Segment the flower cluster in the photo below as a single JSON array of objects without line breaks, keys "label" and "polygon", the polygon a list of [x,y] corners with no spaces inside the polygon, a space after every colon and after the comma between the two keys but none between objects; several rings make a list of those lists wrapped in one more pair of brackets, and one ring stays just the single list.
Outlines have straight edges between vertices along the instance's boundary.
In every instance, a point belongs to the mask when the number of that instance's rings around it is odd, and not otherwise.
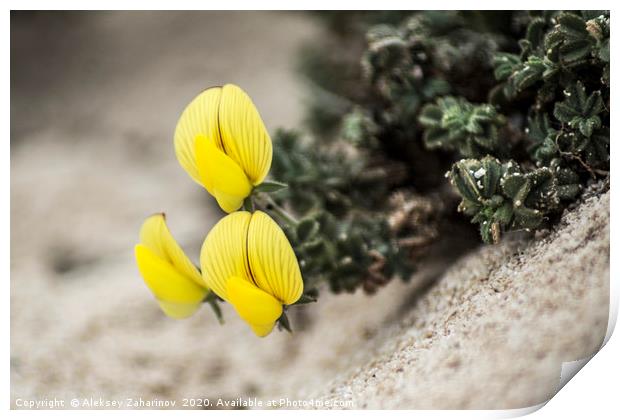
[{"label": "flower cluster", "polygon": [[228,84],[222,87],[209,88],[197,96],[184,110],[177,125],[174,138],[175,151],[180,164],[192,178],[209,192],[228,215],[218,222],[207,236],[200,252],[200,270],[195,266],[174,239],[167,227],[164,214],[156,214],[146,219],[140,231],[140,242],[135,248],[136,261],[141,275],[166,315],[176,319],[186,318],[195,313],[204,302],[211,303],[219,317],[218,299],[230,303],[242,319],[247,322],[256,335],[263,337],[270,333],[277,322],[288,329],[284,308],[300,300],[304,286],[297,258],[284,232],[270,216],[261,211],[238,211],[264,183],[272,162],[272,145],[270,137],[256,108],[246,93],[235,85]]}]

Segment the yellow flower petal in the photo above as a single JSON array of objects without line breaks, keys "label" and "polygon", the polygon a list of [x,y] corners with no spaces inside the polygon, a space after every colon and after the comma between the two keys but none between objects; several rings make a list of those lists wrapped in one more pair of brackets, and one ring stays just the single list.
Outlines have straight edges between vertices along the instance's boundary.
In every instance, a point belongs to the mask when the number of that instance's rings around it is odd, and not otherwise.
[{"label": "yellow flower petal", "polygon": [[223,210],[229,213],[239,209],[243,203],[244,199],[250,194],[252,187],[248,179],[243,171],[237,163],[218,148],[212,141],[208,141],[204,136],[198,136],[195,143],[196,159],[200,176],[202,183],[207,189],[216,199]]},{"label": "yellow flower petal", "polygon": [[175,319],[183,319],[187,318],[191,316],[201,307],[202,303],[189,304],[183,303],[177,303],[169,302],[158,300],[158,304],[166,316]]},{"label": "yellow flower petal", "polygon": [[146,246],[157,255],[162,258],[167,259],[167,257],[163,247],[163,242],[162,238],[163,234],[163,227],[165,224],[165,216],[162,212],[157,214],[154,214],[147,218],[142,225],[139,233],[140,243]]},{"label": "yellow flower petal", "polygon": [[222,89],[219,112],[219,125],[223,151],[239,164],[253,185],[259,185],[265,178],[270,169],[272,158],[272,142],[261,118],[252,101],[246,93],[237,86],[228,83]]},{"label": "yellow flower petal", "polygon": [[135,246],[135,254],[138,267],[141,274],[146,284],[153,293],[159,302],[162,309],[169,316],[173,318],[184,318],[194,313],[200,306],[202,301],[208,292],[206,289],[200,286],[190,279],[186,277],[167,261],[160,256],[145,245],[139,244]]},{"label": "yellow flower petal", "polygon": [[256,335],[260,337],[264,337],[271,333],[275,325],[275,323],[271,323],[269,324],[261,325],[249,324],[252,330]]},{"label": "yellow flower petal", "polygon": [[214,87],[206,90],[193,99],[183,112],[177,124],[175,131],[174,140],[175,152],[180,164],[188,173],[194,181],[200,184],[201,180],[198,170],[195,154],[195,142],[198,135],[204,136],[210,139],[221,147],[218,122],[218,112],[222,90],[222,87]]},{"label": "yellow flower petal", "polygon": [[250,212],[240,211],[228,215],[219,221],[208,234],[202,246],[200,258],[203,280],[208,287],[221,298],[228,301],[227,289],[226,284],[229,278],[236,276],[248,279],[246,243],[247,231],[251,216]]},{"label": "yellow flower petal", "polygon": [[257,210],[252,216],[249,224],[247,244],[250,272],[255,283],[259,288],[278,299],[282,303],[289,305],[297,301],[303,292],[303,283],[298,261],[289,242],[281,228],[266,214]]},{"label": "yellow flower petal", "polygon": [[282,315],[282,304],[272,296],[257,287],[249,281],[239,277],[233,276],[227,280],[227,293],[229,301],[234,307],[242,319],[249,323],[255,333],[259,336],[265,336],[271,332],[276,320]]},{"label": "yellow flower petal", "polygon": [[182,274],[195,282],[199,285],[204,286],[204,282],[198,270],[195,266],[183,251],[171,234],[167,226],[164,213],[153,215],[146,219],[141,228],[140,233],[140,242],[151,250],[155,254],[172,265],[177,270]]}]

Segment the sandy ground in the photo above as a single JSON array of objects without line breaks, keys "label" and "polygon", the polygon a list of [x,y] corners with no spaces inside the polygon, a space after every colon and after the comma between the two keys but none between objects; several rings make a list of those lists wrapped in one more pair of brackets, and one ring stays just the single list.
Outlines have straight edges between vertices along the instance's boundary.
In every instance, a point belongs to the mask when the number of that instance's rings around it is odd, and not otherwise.
[{"label": "sandy ground", "polygon": [[17,19],[12,22],[12,44],[11,163],[11,399],[38,398],[170,399],[197,398],[232,401],[240,397],[349,400],[354,407],[427,408],[508,408],[534,404],[552,395],[562,361],[583,357],[596,349],[605,334],[608,310],[609,258],[609,196],[595,197],[566,217],[558,231],[531,244],[513,238],[496,247],[474,249],[440,277],[430,289],[417,287],[436,273],[436,266],[425,267],[408,285],[396,280],[374,296],[325,294],[318,303],[293,310],[294,335],[276,332],[265,339],[257,339],[229,308],[225,308],[226,325],[220,326],[207,307],[187,321],[165,319],[138,275],[131,252],[144,216],[166,210],[171,230],[195,261],[204,236],[220,215],[209,198],[177,165],[171,139],[177,116],[190,98],[206,86],[232,81],[244,87],[254,99],[269,128],[297,126],[302,117],[304,89],[294,72],[295,52],[302,42],[322,35],[309,16],[287,13],[105,13],[97,14]]},{"label": "sandy ground", "polygon": [[326,399],[350,400],[355,408],[506,409],[537,405],[551,398],[559,386],[562,363],[582,359],[599,350],[607,329],[609,308],[609,192],[602,196],[594,195],[573,212],[566,214],[557,230],[546,237],[529,243],[514,238],[494,247],[483,247],[459,260],[426,293],[413,295],[413,299],[399,302],[403,311],[387,316],[381,333],[359,350],[370,355],[368,361],[341,374],[320,397]]}]

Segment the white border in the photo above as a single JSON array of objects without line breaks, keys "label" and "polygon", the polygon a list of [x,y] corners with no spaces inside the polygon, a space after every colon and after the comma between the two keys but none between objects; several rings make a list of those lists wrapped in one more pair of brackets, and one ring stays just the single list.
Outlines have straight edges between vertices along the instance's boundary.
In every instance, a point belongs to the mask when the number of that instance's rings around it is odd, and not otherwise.
[{"label": "white border", "polygon": [[[289,2],[281,1],[266,1],[256,2],[233,0],[214,2],[190,0],[177,0],[173,2],[154,0],[148,2],[111,0],[86,2],[73,0],[51,2],[47,1],[7,1],[2,21],[2,57],[10,57],[10,9],[51,10],[77,9],[106,10],[177,10],[200,9],[206,6],[215,10],[246,9],[254,10],[277,9],[344,9],[391,9],[430,8],[438,10],[464,9],[510,9],[502,6],[517,6],[524,9],[579,9],[585,6],[591,9],[609,9],[615,15],[611,2],[559,1],[539,1],[523,0],[518,3],[479,2],[446,1],[420,2],[384,0],[380,2],[362,2],[348,3],[321,0]],[[618,315],[618,248],[611,246],[610,321],[606,338],[607,345],[583,369],[576,380],[571,381],[545,407],[534,414],[535,418],[582,418],[587,415],[596,418],[609,418],[612,412],[618,414],[617,379],[620,369],[620,340],[611,336]],[[2,207],[3,217],[2,264],[7,280],[10,276],[10,142],[4,140],[1,158],[4,195],[7,199]],[[393,411],[389,415],[423,418],[505,418],[527,414],[541,407],[537,406],[518,410],[474,411]],[[5,281],[3,298],[2,347],[3,365],[2,397],[4,410],[9,410],[10,382],[9,366],[10,290],[9,281]],[[4,82],[2,89],[4,96],[2,118],[7,140],[10,138],[10,69],[5,58],[2,70]],[[82,418],[85,413],[77,411],[10,411],[9,417],[26,418],[43,416],[53,418]],[[214,412],[204,413],[197,411],[175,412],[175,416],[201,417],[242,416],[250,412]],[[358,412],[320,411],[321,416],[344,418],[375,415],[372,411]],[[168,416],[170,412],[160,411],[131,411],[132,416],[152,419]],[[292,413],[285,411],[251,411],[253,417],[288,417]],[[125,411],[89,411],[87,416],[95,418],[106,418],[125,414]],[[612,151],[612,185],[616,182],[618,175],[618,159]],[[296,411],[293,415],[303,417],[320,414],[312,411]],[[611,200],[611,212],[615,214],[619,204],[612,193]],[[611,221],[611,237],[618,237],[617,222]],[[617,97],[616,82],[612,86],[612,97]],[[612,44],[616,46],[615,31],[612,31]],[[610,130],[612,139],[616,130],[615,123]],[[582,367],[581,363],[572,363],[569,367]],[[569,370],[563,370],[565,379],[569,376]],[[612,49],[612,61],[616,62],[616,55]],[[616,80],[618,72],[614,72],[611,79]]]}]

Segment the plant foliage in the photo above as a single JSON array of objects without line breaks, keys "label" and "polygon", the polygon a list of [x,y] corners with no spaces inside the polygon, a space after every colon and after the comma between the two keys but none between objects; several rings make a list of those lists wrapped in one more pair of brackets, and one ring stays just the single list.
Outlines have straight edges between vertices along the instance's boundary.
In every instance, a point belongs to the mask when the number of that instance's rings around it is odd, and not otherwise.
[{"label": "plant foliage", "polygon": [[[334,291],[352,291],[360,287],[372,291],[395,275],[407,279],[418,261],[441,237],[442,225],[467,220],[477,225],[483,242],[496,244],[505,232],[516,230],[532,231],[551,225],[565,208],[574,202],[589,183],[607,176],[609,170],[610,20],[609,11],[481,12],[443,12],[393,13],[381,24],[381,15],[364,15],[363,19],[341,14],[325,16],[339,41],[329,46],[316,45],[305,48],[301,67],[315,88],[307,120],[308,135],[282,130],[274,138],[278,153],[273,165],[274,177],[290,186],[275,195],[280,203],[301,217],[302,222],[289,232],[307,277],[315,279],[308,288],[313,290],[324,279]],[[351,29],[338,32],[334,26]]]}]

